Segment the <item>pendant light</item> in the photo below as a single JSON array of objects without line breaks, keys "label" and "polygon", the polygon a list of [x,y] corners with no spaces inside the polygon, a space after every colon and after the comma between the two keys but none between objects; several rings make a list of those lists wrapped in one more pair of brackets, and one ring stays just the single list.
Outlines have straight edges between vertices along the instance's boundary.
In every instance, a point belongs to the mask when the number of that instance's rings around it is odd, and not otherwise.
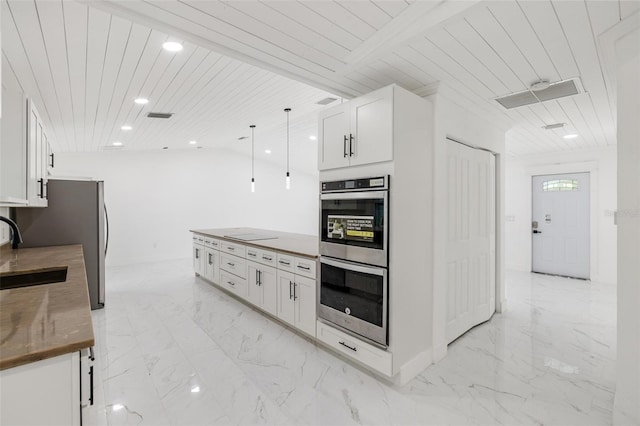
[{"label": "pendant light", "polygon": [[291,110],[291,108],[285,108],[284,111],[286,112],[287,116],[287,151],[286,149],[287,157],[287,161],[286,180],[286,189],[289,190],[290,188],[290,182],[289,161],[289,114]]},{"label": "pendant light", "polygon": [[251,193],[255,192],[255,188],[254,169],[254,164],[255,160],[254,153],[254,130],[256,126],[254,125],[250,125],[252,137],[252,153],[251,157],[252,161],[251,168]]}]

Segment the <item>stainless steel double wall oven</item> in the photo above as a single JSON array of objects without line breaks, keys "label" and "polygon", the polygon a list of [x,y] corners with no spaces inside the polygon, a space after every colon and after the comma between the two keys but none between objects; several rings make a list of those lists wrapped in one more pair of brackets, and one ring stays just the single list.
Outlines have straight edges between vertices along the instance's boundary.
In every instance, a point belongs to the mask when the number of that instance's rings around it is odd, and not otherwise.
[{"label": "stainless steel double wall oven", "polygon": [[388,253],[389,175],[378,177],[322,182],[320,200],[320,243],[321,265],[318,304],[318,313],[320,320],[331,323],[348,332],[370,340],[380,346],[386,347],[388,343]]}]

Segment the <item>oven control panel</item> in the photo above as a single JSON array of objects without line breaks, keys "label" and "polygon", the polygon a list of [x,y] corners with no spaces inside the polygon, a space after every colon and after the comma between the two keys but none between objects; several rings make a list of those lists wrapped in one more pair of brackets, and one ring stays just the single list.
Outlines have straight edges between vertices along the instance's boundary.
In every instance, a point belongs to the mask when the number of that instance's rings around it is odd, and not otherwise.
[{"label": "oven control panel", "polygon": [[372,190],[387,190],[389,187],[389,175],[377,177],[344,180],[321,182],[321,193],[336,192],[361,191]]}]

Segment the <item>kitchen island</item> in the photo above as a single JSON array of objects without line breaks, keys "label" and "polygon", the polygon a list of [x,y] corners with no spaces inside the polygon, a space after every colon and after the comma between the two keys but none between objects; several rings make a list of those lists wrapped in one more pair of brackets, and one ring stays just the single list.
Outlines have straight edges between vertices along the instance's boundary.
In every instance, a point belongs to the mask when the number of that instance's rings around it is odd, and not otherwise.
[{"label": "kitchen island", "polygon": [[226,228],[220,229],[193,230],[193,252],[194,270],[196,274],[278,320],[311,337],[316,336],[316,311],[318,240],[315,236],[251,228]]},{"label": "kitchen island", "polygon": [[[20,249],[12,250],[7,244],[0,248],[0,280],[7,282],[18,276],[32,276],[45,271],[67,269],[62,281],[0,290],[0,424],[80,424],[81,409],[80,368],[81,359],[80,352],[95,345],[82,245],[75,245]],[[82,377],[82,382],[89,382],[88,378]]]},{"label": "kitchen island", "polygon": [[317,319],[318,282],[319,274],[319,237],[251,228],[228,228],[221,229],[193,230],[193,262],[195,274],[212,283],[278,321],[307,336],[323,346],[387,379],[392,380],[392,353],[364,341]]}]

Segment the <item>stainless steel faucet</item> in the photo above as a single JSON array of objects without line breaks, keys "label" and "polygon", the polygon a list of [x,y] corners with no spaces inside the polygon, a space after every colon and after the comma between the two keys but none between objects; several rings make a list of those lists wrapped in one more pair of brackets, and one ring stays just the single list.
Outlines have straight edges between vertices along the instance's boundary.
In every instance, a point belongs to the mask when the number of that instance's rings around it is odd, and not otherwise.
[{"label": "stainless steel faucet", "polygon": [[10,226],[11,230],[11,241],[13,249],[17,249],[19,244],[23,242],[20,232],[16,223],[12,220],[4,216],[0,216],[0,220],[6,223]]}]

